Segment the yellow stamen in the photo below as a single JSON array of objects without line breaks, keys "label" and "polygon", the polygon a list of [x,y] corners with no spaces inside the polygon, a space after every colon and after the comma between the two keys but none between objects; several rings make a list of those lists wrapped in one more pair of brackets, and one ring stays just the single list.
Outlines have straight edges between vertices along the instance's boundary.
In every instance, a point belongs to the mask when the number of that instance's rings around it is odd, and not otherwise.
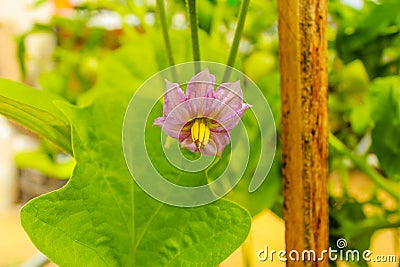
[{"label": "yellow stamen", "polygon": [[203,144],[204,147],[206,147],[208,143],[210,135],[210,128],[207,126],[206,126],[204,139]]},{"label": "yellow stamen", "polygon": [[197,119],[196,119],[191,128],[191,134],[193,143],[194,141],[195,143],[197,139],[198,140],[199,127],[199,123]]},{"label": "yellow stamen", "polygon": [[203,121],[202,123],[201,121],[200,125],[199,136],[198,138],[199,142],[203,142],[205,133],[205,129],[206,127]]},{"label": "yellow stamen", "polygon": [[210,135],[210,129],[206,124],[205,120],[203,119],[196,119],[191,127],[191,134],[192,140],[198,149],[202,148],[201,147],[205,148],[208,143]]}]

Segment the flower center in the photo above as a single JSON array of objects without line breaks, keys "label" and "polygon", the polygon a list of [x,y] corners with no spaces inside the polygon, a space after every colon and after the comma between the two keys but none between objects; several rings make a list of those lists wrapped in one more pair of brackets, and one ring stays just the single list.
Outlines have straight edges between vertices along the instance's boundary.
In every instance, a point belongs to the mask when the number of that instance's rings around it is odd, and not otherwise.
[{"label": "flower center", "polygon": [[210,137],[210,129],[208,125],[207,124],[206,119],[200,118],[198,118],[194,120],[194,122],[191,127],[191,135],[193,142],[199,150],[202,146],[204,149],[207,145]]}]

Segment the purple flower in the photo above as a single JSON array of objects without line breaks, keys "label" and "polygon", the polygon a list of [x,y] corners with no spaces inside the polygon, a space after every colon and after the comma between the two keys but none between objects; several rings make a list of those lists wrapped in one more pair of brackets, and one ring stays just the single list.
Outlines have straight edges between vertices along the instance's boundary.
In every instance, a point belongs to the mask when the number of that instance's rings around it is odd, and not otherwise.
[{"label": "purple flower", "polygon": [[243,103],[242,94],[239,81],[232,83],[223,83],[214,91],[215,77],[209,73],[208,68],[193,77],[187,85],[186,95],[177,83],[172,83],[166,80],[166,91],[164,95],[164,99],[163,116],[156,119],[153,125],[158,125],[169,136],[178,140],[182,148],[186,148],[194,152],[199,152],[206,156],[215,155],[221,157],[223,151],[230,141],[229,133],[239,122],[245,110],[251,106]]}]

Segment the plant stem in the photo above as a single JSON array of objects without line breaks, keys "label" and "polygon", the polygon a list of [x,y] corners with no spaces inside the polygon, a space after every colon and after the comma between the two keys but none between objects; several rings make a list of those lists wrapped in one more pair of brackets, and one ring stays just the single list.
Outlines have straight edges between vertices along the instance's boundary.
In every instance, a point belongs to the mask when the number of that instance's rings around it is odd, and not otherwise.
[{"label": "plant stem", "polygon": [[388,180],[377,172],[377,171],[366,162],[365,158],[357,155],[353,152],[336,137],[331,133],[329,135],[329,145],[333,147],[341,153],[349,157],[356,166],[366,174],[380,187],[386,191],[394,198],[398,201],[400,201],[400,184],[390,180]]},{"label": "plant stem", "polygon": [[344,191],[344,195],[347,196],[349,196],[349,188],[350,188],[348,176],[348,171],[347,167],[343,161],[340,164],[339,169],[339,176],[340,182],[342,185]]},{"label": "plant stem", "polygon": [[[193,60],[196,61],[200,61],[200,51],[198,33],[198,25],[196,7],[196,0],[187,0],[187,10],[189,18],[189,23],[191,34],[192,44],[193,56]],[[195,67],[196,72],[200,72],[200,64],[196,62]]]},{"label": "plant stem", "polygon": [[[164,0],[157,0],[157,5],[160,18],[160,22],[162,30],[163,37],[168,60],[169,66],[174,66],[175,64],[173,56],[172,48],[169,36],[167,24],[165,9]],[[174,80],[177,81],[177,77],[176,73],[175,68],[171,68],[172,74]]]},{"label": "plant stem", "polygon": [[343,235],[343,233],[347,233],[352,235],[353,236],[362,235],[369,231],[373,232],[377,230],[383,229],[396,228],[400,227],[400,221],[390,222],[389,221],[375,218],[368,218],[363,220],[363,221],[356,224],[353,222],[346,219],[346,220],[341,229],[333,229],[331,230],[331,234],[338,235]]},{"label": "plant stem", "polygon": [[[242,0],[242,3],[240,9],[238,20],[236,27],[235,32],[228,59],[227,65],[233,67],[233,66],[235,62],[243,30],[250,0]],[[227,68],[227,69],[224,76],[224,81],[226,81],[229,77],[230,73],[230,69]]]}]

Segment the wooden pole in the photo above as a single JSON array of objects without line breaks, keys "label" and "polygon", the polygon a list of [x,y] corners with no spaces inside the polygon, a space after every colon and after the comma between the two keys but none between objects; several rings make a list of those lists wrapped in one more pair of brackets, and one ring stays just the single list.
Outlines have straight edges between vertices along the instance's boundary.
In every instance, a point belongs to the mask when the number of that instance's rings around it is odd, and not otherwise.
[{"label": "wooden pole", "polygon": [[[280,55],[282,118],[282,147],[284,214],[286,231],[285,235],[287,256],[288,260],[287,266],[328,266],[328,257],[326,253],[323,261],[301,261],[302,251],[307,250],[312,250],[316,252],[316,257],[321,257],[321,252],[328,248],[328,209],[326,184],[327,176],[328,117],[327,110],[327,39],[326,35],[327,21],[327,0],[278,0]],[[292,250],[299,251],[300,262],[291,260],[291,256],[296,257]]]}]

